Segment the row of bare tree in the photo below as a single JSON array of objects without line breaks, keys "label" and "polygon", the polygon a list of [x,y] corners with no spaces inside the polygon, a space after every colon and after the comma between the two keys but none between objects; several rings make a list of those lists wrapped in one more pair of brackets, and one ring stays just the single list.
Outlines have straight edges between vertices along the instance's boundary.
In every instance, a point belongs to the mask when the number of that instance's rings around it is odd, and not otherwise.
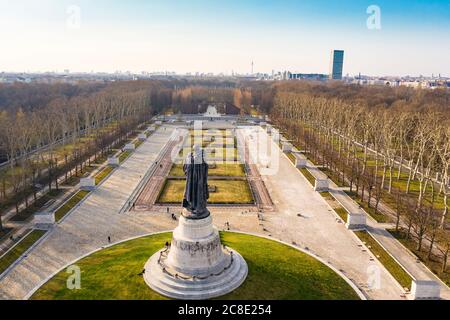
[{"label": "row of bare tree", "polygon": [[398,229],[401,215],[407,227],[407,236],[416,236],[418,249],[422,251],[423,239],[427,240],[429,256],[433,249],[442,251],[443,268],[445,271],[450,243],[450,235],[445,228],[448,217],[449,202],[450,130],[450,119],[447,113],[436,111],[418,111],[369,107],[365,104],[349,103],[337,98],[319,97],[304,92],[298,93],[280,90],[275,96],[274,106],[271,111],[271,116],[287,133],[301,149],[308,152],[313,160],[326,166],[335,180],[350,186],[351,191],[356,187],[356,194],[372,208],[375,214],[380,214],[380,203],[389,208],[396,218]]},{"label": "row of bare tree", "polygon": [[1,186],[0,198],[3,208],[7,208],[10,204],[15,204],[17,212],[20,204],[24,199],[28,207],[28,197],[33,193],[35,200],[37,190],[46,183],[51,191],[53,185],[58,189],[58,177],[65,176],[65,181],[73,174],[77,175],[83,172],[84,167],[99,156],[104,156],[112,147],[123,143],[138,124],[149,120],[154,112],[158,110],[156,106],[166,99],[159,92],[165,88],[158,82],[126,82],[118,84],[112,84],[91,94],[69,97],[64,96],[53,99],[47,105],[26,111],[22,108],[10,108],[0,112],[0,147],[5,153],[9,163],[0,171]]}]

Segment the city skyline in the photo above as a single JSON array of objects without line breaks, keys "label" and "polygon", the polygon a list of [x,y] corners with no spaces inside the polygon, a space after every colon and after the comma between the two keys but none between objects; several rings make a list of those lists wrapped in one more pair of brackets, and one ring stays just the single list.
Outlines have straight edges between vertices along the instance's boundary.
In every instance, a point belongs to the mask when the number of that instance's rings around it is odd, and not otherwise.
[{"label": "city skyline", "polygon": [[[101,72],[130,71],[134,73],[160,71],[173,71],[181,74],[200,72],[250,74],[254,61],[254,71],[264,73],[283,70],[306,73],[328,73],[331,49],[342,49],[347,53],[343,74],[355,75],[359,73],[376,76],[435,75],[447,76],[450,69],[450,45],[447,40],[450,23],[450,4],[446,1],[397,1],[393,4],[386,1],[343,1],[338,3],[329,1],[305,2],[295,1],[265,2],[247,1],[243,3],[232,1],[222,4],[199,0],[193,2],[173,1],[131,1],[124,3],[117,1],[98,1],[94,4],[84,1],[60,1],[48,0],[37,3],[23,0],[12,4],[0,0],[0,23],[4,49],[0,58],[0,70],[8,72],[38,72],[70,70],[74,72]],[[377,13],[374,9],[379,8],[381,14],[374,18]],[[374,22],[373,29],[367,25]],[[380,25],[375,24],[378,17]]]}]

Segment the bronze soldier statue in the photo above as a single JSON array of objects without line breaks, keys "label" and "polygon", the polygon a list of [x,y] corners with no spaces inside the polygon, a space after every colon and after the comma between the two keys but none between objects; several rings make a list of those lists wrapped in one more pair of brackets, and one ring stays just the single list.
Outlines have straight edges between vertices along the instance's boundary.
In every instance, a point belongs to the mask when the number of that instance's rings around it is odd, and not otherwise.
[{"label": "bronze soldier statue", "polygon": [[209,198],[208,181],[208,165],[204,158],[204,151],[197,145],[195,145],[192,153],[188,155],[185,161],[183,169],[186,176],[186,185],[183,203],[184,212],[183,214],[186,218],[193,219],[202,219],[207,217],[211,214],[207,208],[207,202]]}]

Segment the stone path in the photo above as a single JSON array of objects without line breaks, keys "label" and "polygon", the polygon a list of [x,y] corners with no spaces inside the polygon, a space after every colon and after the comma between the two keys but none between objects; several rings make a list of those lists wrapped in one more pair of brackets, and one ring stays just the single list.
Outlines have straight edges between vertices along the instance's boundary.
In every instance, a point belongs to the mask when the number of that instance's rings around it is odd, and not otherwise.
[{"label": "stone path", "polygon": [[145,211],[152,210],[153,206],[157,200],[159,193],[162,188],[167,176],[172,168],[173,163],[172,159],[174,155],[178,155],[178,153],[182,145],[184,139],[188,131],[187,130],[175,140],[171,141],[167,146],[163,152],[162,157],[155,171],[143,188],[136,200],[135,210],[140,211]]},{"label": "stone path", "polygon": [[[403,291],[401,287],[378,261],[374,259],[370,252],[366,252],[361,246],[359,239],[347,229],[342,223],[338,223],[336,217],[326,202],[319,193],[315,192],[309,183],[303,176],[299,170],[294,167],[289,159],[280,151],[276,159],[279,168],[270,174],[262,175],[276,208],[276,212],[264,213],[263,229],[265,234],[289,243],[294,243],[313,252],[327,261],[345,274],[371,299],[402,299]],[[265,132],[261,129],[240,129],[241,134],[257,136],[260,141],[260,145],[269,145],[272,151],[279,150],[278,146],[272,142]],[[380,287],[370,289],[367,285],[369,278],[374,267],[379,270],[380,278]],[[259,147],[261,158],[268,158],[269,152]],[[250,145],[250,152],[256,154],[258,147],[256,143]],[[263,169],[262,165],[258,165],[259,170]]]}]

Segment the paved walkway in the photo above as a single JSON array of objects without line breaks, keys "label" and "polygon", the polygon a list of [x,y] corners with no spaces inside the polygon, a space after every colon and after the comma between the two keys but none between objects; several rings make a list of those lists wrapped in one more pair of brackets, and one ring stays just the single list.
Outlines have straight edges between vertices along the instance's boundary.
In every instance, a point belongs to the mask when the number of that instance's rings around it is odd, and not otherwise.
[{"label": "paved walkway", "polygon": [[[294,243],[313,252],[327,261],[345,274],[371,299],[402,299],[403,291],[400,286],[374,257],[362,247],[360,241],[343,224],[338,222],[331,209],[319,193],[315,192],[309,183],[303,176],[299,170],[294,167],[289,159],[281,152],[272,160],[272,164],[278,162],[278,168],[272,173],[264,174],[265,167],[258,165],[276,208],[275,212],[265,213],[263,223],[266,234],[289,243]],[[259,148],[260,158],[265,159],[269,158],[269,152],[265,150],[265,146],[270,146],[271,150],[279,150],[276,144],[272,142],[265,132],[259,128],[238,130],[245,136],[257,136],[259,143],[253,143],[249,144],[253,159]],[[367,285],[373,265],[380,271],[380,287],[370,289]]]},{"label": "paved walkway", "polygon": [[77,259],[81,256],[108,244],[107,237],[111,236],[113,243],[127,238],[165,229],[170,225],[165,220],[159,221],[152,221],[144,220],[128,215],[121,215],[117,213],[137,186],[141,179],[150,168],[162,149],[168,142],[175,128],[160,128],[160,129],[131,155],[129,159],[120,167],[95,191],[76,209],[65,219],[40,243],[5,276],[0,281],[0,299],[24,299],[27,294],[48,277],[72,261]]}]

